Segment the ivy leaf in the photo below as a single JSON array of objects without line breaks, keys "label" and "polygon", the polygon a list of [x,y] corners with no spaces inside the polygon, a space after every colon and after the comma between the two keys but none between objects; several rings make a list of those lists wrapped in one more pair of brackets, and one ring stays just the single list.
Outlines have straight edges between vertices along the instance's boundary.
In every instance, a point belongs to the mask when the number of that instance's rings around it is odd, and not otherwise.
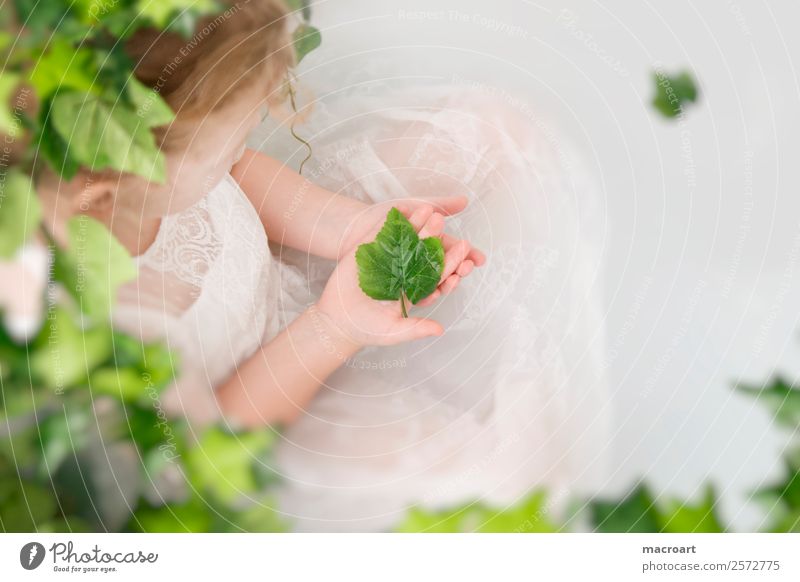
[{"label": "ivy leaf", "polygon": [[0,71],[0,134],[12,135],[17,129],[18,124],[10,104],[11,99],[15,92],[21,79],[18,74],[2,71]]},{"label": "ivy leaf", "polygon": [[[146,405],[151,404],[153,395],[159,393],[174,376],[173,356],[170,352],[159,345],[144,345],[131,338],[126,338],[127,341],[138,344],[139,359],[135,362],[125,361],[129,358],[118,359],[116,355],[121,351],[115,348],[115,357],[112,364],[95,370],[90,376],[90,386],[95,393],[105,394],[116,397],[126,402],[136,402]],[[115,343],[120,340],[121,334],[115,334]]]},{"label": "ivy leaf", "polygon": [[70,156],[69,149],[67,144],[53,127],[51,122],[47,121],[42,125],[39,133],[35,141],[38,148],[38,152],[65,181],[70,181],[77,173],[80,167],[78,163]]},{"label": "ivy leaf", "polygon": [[0,258],[11,258],[22,244],[37,230],[41,215],[41,207],[30,178],[18,171],[12,170],[0,174],[0,234]]},{"label": "ivy leaf", "polygon": [[691,74],[685,71],[675,76],[670,76],[658,71],[653,74],[655,93],[652,103],[656,110],[660,112],[664,117],[674,118],[679,116],[688,103],[692,103],[697,100],[698,92],[695,82]]},{"label": "ivy leaf", "polygon": [[297,59],[298,65],[306,55],[317,48],[321,45],[321,32],[316,28],[304,23],[297,27],[293,34],[293,43]]},{"label": "ivy leaf", "polygon": [[136,78],[131,78],[128,83],[126,92],[128,97],[136,108],[136,113],[148,127],[156,127],[166,125],[170,123],[174,120],[175,116],[172,110],[169,106],[157,92],[141,83]]},{"label": "ivy leaf", "polygon": [[704,495],[699,504],[694,505],[688,502],[683,502],[675,500],[668,502],[664,511],[660,513],[659,518],[662,526],[660,531],[668,533],[722,533],[726,531],[722,525],[717,515],[717,508],[718,504],[714,488],[709,484],[705,490]]},{"label": "ivy leaf", "polygon": [[78,15],[82,23],[96,25],[106,18],[122,10],[121,3],[117,0],[73,0],[71,7]]},{"label": "ivy leaf", "polygon": [[137,509],[129,525],[129,529],[146,533],[203,533],[212,531],[212,509],[201,500],[193,497],[187,503],[180,505],[166,505],[158,507],[148,507]]},{"label": "ivy leaf", "polygon": [[75,49],[69,41],[56,37],[46,53],[39,58],[30,74],[29,79],[36,91],[39,99],[46,100],[57,90],[72,89],[79,91],[99,93],[101,89],[96,80],[97,69],[94,65],[94,57],[91,50],[87,48],[81,48]]},{"label": "ivy leaf", "polygon": [[67,226],[69,246],[66,250],[56,249],[55,256],[54,274],[57,280],[61,281],[80,306],[82,311],[88,315],[104,319],[109,317],[119,286],[136,278],[138,269],[127,251],[102,224],[86,216],[81,215],[70,219]]},{"label": "ivy leaf", "polygon": [[151,20],[160,30],[168,26],[176,12],[184,13],[189,12],[200,14],[205,14],[210,12],[217,8],[216,3],[212,0],[138,0],[137,7],[140,15]]},{"label": "ivy leaf", "polygon": [[619,502],[602,500],[593,500],[590,504],[590,511],[596,532],[607,533],[652,533],[661,531],[660,521],[654,497],[648,488],[643,484],[638,484],[629,494]]},{"label": "ivy leaf", "polygon": [[397,531],[407,533],[468,533],[472,532],[485,533],[554,533],[560,529],[548,519],[549,510],[546,501],[547,497],[545,491],[535,491],[519,503],[506,509],[499,509],[476,503],[470,504],[450,511],[428,511],[417,508],[411,510]]},{"label": "ivy leaf", "polygon": [[55,496],[51,488],[46,488],[26,480],[20,481],[16,474],[15,475],[6,481],[9,487],[4,496],[0,497],[0,526],[5,533],[29,533],[37,530],[40,525],[53,517],[57,508]]},{"label": "ivy leaf", "polygon": [[784,459],[786,466],[786,472],[780,481],[770,486],[761,488],[754,492],[753,497],[761,503],[768,512],[768,517],[771,524],[767,531],[776,532],[800,532],[800,464],[797,459],[790,456],[784,455]]},{"label": "ivy leaf", "polygon": [[57,95],[52,102],[51,116],[54,128],[68,145],[70,157],[80,164],[94,170],[109,168],[142,176],[149,180],[163,183],[166,177],[166,163],[164,155],[157,146],[149,125],[133,111],[120,103],[108,103],[94,94],[70,92]]},{"label": "ivy leaf", "polygon": [[37,32],[51,31],[55,29],[60,31],[59,24],[65,20],[69,12],[69,5],[63,0],[49,0],[46,2],[39,0],[14,0],[14,6],[16,10],[19,22],[24,22],[25,28]]},{"label": "ivy leaf", "polygon": [[773,411],[776,421],[790,428],[800,428],[800,389],[791,385],[784,378],[776,377],[771,383],[763,387],[738,386],[737,389],[742,392],[759,398]]},{"label": "ivy leaf", "polygon": [[48,387],[58,389],[71,387],[85,380],[91,371],[111,356],[111,331],[107,326],[101,325],[85,330],[81,329],[73,320],[70,314],[64,308],[56,308],[49,313],[43,329],[34,343],[35,350],[30,359],[30,369],[34,380]]},{"label": "ivy leaf", "polygon": [[42,478],[48,478],[58,470],[62,463],[70,454],[74,454],[85,446],[88,441],[88,430],[92,419],[89,410],[82,408],[65,406],[63,410],[58,410],[40,424],[39,436],[42,455],[40,459],[39,471]]},{"label": "ivy leaf", "polygon": [[311,16],[311,11],[310,0],[287,0],[286,4],[289,9],[294,12],[299,11],[301,12],[302,17],[305,21],[309,21]]},{"label": "ivy leaf", "polygon": [[377,300],[400,300],[403,317],[407,317],[404,296],[415,304],[431,294],[436,289],[444,269],[444,249],[439,237],[430,237],[421,240],[411,224],[399,210],[392,208],[387,215],[387,219],[374,242],[360,245],[356,252],[356,260],[359,271],[359,285],[366,295]]},{"label": "ivy leaf", "polygon": [[258,488],[254,472],[254,463],[259,461],[272,441],[272,436],[266,429],[238,434],[232,434],[215,427],[207,429],[197,446],[187,453],[187,467],[191,473],[193,483],[211,492],[219,500],[225,503],[231,503],[242,495],[255,492]]}]

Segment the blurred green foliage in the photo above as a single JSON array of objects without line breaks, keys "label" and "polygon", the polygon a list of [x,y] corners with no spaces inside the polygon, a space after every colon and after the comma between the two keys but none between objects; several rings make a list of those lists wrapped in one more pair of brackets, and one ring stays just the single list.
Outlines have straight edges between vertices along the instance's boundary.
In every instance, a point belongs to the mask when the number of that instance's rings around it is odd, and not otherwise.
[{"label": "blurred green foliage", "polygon": [[699,93],[693,76],[689,72],[684,71],[675,75],[668,75],[660,71],[655,71],[653,75],[655,94],[652,101],[653,107],[663,116],[670,119],[681,116],[687,106],[697,101]]},{"label": "blurred green foliage", "polygon": [[[159,182],[165,178],[164,156],[156,146],[150,129],[171,122],[173,113],[159,95],[132,77],[133,64],[122,50],[123,41],[144,25],[192,36],[199,19],[222,8],[213,0],[13,0],[13,10],[4,7],[0,15],[0,132],[23,147],[0,165],[0,259],[12,259],[20,246],[40,232],[48,239],[53,263],[48,282],[70,300],[54,301],[48,288],[45,319],[38,334],[26,340],[14,339],[0,323],[0,530],[9,532],[114,531],[175,532],[246,531],[284,531],[288,526],[276,512],[269,490],[276,481],[269,453],[274,437],[271,431],[232,432],[216,426],[198,432],[185,422],[168,419],[160,405],[160,393],[174,378],[179,361],[161,345],[144,343],[114,331],[107,322],[117,288],[137,274],[127,251],[98,223],[83,217],[70,223],[67,248],[58,247],[41,227],[41,212],[33,185],[38,163],[43,160],[64,178],[71,178],[80,166],[131,172]],[[606,532],[726,532],[718,516],[716,494],[710,485],[697,500],[660,499],[642,482],[619,500],[594,499],[584,503],[590,529]],[[398,529],[405,532],[550,532],[566,530],[544,491],[536,491],[510,508],[474,503],[443,511],[412,510]],[[800,445],[796,443],[784,454],[784,477],[754,493],[768,511],[768,532],[800,531]],[[773,412],[777,423],[797,433],[800,426],[800,390],[779,377],[763,387],[741,387],[742,391],[763,401]],[[699,96],[694,79],[686,72],[670,77],[656,72],[654,107],[666,117],[675,117]],[[321,43],[320,32],[309,24],[310,10],[308,0],[287,1],[302,21],[294,33],[298,62]]]},{"label": "blurred green foliage", "polygon": [[[641,481],[619,499],[597,498],[579,502],[589,530],[608,533],[720,533],[730,531],[719,516],[719,501],[713,485],[707,483],[698,499],[661,498]],[[800,389],[779,376],[762,386],[741,385],[737,387],[740,392],[758,398],[771,411],[778,426],[789,430],[793,438],[782,455],[785,467],[783,478],[752,493],[752,498],[761,503],[766,512],[766,525],[762,531],[779,533],[800,532]],[[575,521],[572,515],[568,521],[548,505],[543,491],[535,491],[513,508],[487,507],[481,504],[469,504],[450,510],[433,512],[413,509],[397,531],[408,532],[534,532],[567,531]]]},{"label": "blurred green foliage", "polygon": [[0,11],[0,132],[8,149],[0,160],[0,260],[16,262],[21,246],[38,240],[50,255],[41,301],[44,313],[39,331],[23,338],[9,332],[0,306],[0,531],[282,531],[286,526],[276,517],[268,490],[275,478],[270,469],[271,430],[233,433],[214,426],[204,430],[168,417],[161,403],[162,390],[174,380],[179,363],[175,355],[159,344],[145,343],[114,330],[109,323],[118,287],[138,276],[135,264],[123,246],[98,222],[83,215],[68,222],[66,245],[58,246],[44,224],[34,182],[43,162],[67,180],[81,167],[97,170],[109,169],[136,174],[156,182],[165,180],[165,165],[151,129],[172,122],[173,112],[157,93],[134,79],[133,64],[123,51],[124,41],[141,27],[155,27],[192,37],[201,18],[220,12],[224,5],[213,0],[14,0]]},{"label": "blurred green foliage", "polygon": [[551,508],[547,501],[547,494],[543,491],[536,491],[519,503],[507,508],[490,507],[480,503],[471,503],[453,510],[443,511],[428,511],[420,509],[412,509],[407,518],[399,527],[398,531],[408,533],[424,532],[429,533],[445,533],[449,532],[466,533],[474,532],[479,533],[551,533],[559,531],[559,526],[551,522]]}]

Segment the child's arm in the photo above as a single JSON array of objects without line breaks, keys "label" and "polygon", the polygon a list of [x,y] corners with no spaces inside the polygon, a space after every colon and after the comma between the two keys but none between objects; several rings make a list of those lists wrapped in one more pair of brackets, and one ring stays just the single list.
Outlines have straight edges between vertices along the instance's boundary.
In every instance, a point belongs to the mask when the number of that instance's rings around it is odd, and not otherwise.
[{"label": "child's arm", "polygon": [[289,424],[300,414],[327,377],[363,346],[340,332],[327,315],[314,305],[303,313],[271,341],[262,347],[241,366],[227,382],[216,390],[217,401],[224,416],[235,425],[251,428],[271,424]]},{"label": "child's arm", "polygon": [[[349,197],[336,194],[318,186],[277,160],[253,150],[247,150],[230,172],[258,211],[270,239],[283,245],[325,258],[340,259],[344,250],[349,249],[355,240],[359,240],[379,217],[385,217],[390,205],[402,205],[409,213],[424,205],[435,205],[437,211],[447,216],[462,211],[468,202],[464,196],[445,196],[427,200],[403,199],[380,205],[367,205]],[[478,249],[469,248],[464,259],[479,266],[485,259]],[[444,235],[443,241],[446,251],[460,241]]]},{"label": "child's arm", "polygon": [[338,260],[342,234],[354,217],[367,208],[366,204],[351,198],[337,195],[322,188],[301,176],[279,161],[258,152],[248,149],[230,172],[256,208],[270,239],[277,243],[319,256]]},{"label": "child's arm", "polygon": [[[402,318],[398,302],[376,301],[367,297],[358,286],[354,246],[345,252],[316,305],[312,306],[277,336],[248,359],[225,384],[216,389],[217,401],[224,415],[234,423],[247,427],[256,427],[266,424],[292,422],[305,407],[328,376],[365,345],[389,345],[444,333],[441,325],[433,321],[414,317]],[[421,236],[440,236],[444,225],[443,217],[433,212],[432,207],[422,207],[410,214],[409,220]],[[446,261],[442,280],[448,279],[459,266]],[[379,219],[365,236],[365,242],[375,237],[383,222]]]}]

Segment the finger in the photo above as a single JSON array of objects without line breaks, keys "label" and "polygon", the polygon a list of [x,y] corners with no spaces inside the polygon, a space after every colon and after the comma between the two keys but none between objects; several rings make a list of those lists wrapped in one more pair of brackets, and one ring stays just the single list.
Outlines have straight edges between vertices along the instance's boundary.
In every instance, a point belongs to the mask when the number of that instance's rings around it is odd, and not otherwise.
[{"label": "finger", "polygon": [[432,205],[437,211],[445,215],[453,215],[458,213],[465,209],[468,203],[468,197],[461,195],[456,196],[445,196],[428,199],[428,203]]},{"label": "finger", "polygon": [[486,256],[483,252],[476,248],[472,247],[470,252],[468,255],[468,259],[472,261],[475,266],[483,266],[486,262]]},{"label": "finger", "polygon": [[415,305],[422,307],[428,306],[432,304],[441,296],[441,292],[437,289],[427,297],[420,301]]},{"label": "finger", "polygon": [[473,261],[467,259],[462,262],[456,270],[456,274],[463,278],[467,276],[472,272],[474,265]]},{"label": "finger", "polygon": [[396,324],[393,338],[401,342],[435,336],[441,336],[444,332],[443,326],[434,320],[424,318],[408,317],[410,318],[403,318],[400,322]]},{"label": "finger", "polygon": [[405,207],[407,212],[412,212],[417,208],[424,205],[429,205],[442,214],[447,216],[456,214],[465,209],[468,203],[468,197],[461,195],[455,196],[447,196],[413,199],[403,199],[395,203],[395,207],[402,212],[406,214],[401,207]]},{"label": "finger", "polygon": [[451,275],[441,284],[439,288],[444,295],[451,293],[457,286],[461,278],[457,275]]},{"label": "finger", "polygon": [[453,274],[456,270],[466,258],[471,247],[467,241],[459,241],[452,245],[445,255],[445,264],[440,282],[440,284]]},{"label": "finger", "polygon": [[419,231],[425,224],[435,211],[430,205],[421,205],[413,210],[407,218],[417,232]]},{"label": "finger", "polygon": [[443,233],[445,222],[443,215],[434,212],[418,232],[420,238],[427,238],[433,236],[439,236]]},{"label": "finger", "polygon": [[[471,246],[469,254],[468,252],[467,258],[473,262],[475,266],[482,266],[486,260],[485,254],[476,248]],[[448,234],[443,234],[441,237],[446,250],[447,249],[455,244],[460,240]]]}]

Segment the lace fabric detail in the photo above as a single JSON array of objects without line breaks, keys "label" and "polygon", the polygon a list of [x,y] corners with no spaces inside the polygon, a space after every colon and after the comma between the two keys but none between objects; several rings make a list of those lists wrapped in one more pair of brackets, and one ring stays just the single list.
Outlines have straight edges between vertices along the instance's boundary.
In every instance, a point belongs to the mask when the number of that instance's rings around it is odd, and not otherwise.
[{"label": "lace fabric detail", "polygon": [[219,255],[222,245],[219,234],[215,232],[209,212],[209,197],[202,199],[187,210],[177,215],[164,217],[155,242],[140,259],[139,266],[166,273],[171,273],[181,281],[200,289],[208,272],[210,267]]},{"label": "lace fabric detail", "polygon": [[161,341],[178,353],[180,360],[179,378],[164,394],[163,403],[169,413],[200,423],[212,422],[221,418],[214,396],[214,388],[226,379],[263,341],[269,319],[274,319],[277,311],[276,305],[270,302],[269,280],[276,284],[275,265],[269,250],[267,237],[257,213],[231,176],[226,176],[218,185],[192,207],[163,219],[155,241],[138,259],[139,279],[122,287],[114,321],[118,327],[144,339]]}]

